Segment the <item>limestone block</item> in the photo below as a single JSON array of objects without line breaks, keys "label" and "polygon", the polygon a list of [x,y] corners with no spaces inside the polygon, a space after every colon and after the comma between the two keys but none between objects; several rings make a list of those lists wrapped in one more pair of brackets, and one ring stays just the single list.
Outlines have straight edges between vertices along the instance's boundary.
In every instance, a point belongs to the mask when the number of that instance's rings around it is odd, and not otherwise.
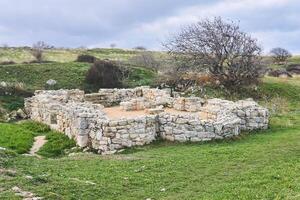
[{"label": "limestone block", "polygon": [[176,141],[183,142],[187,141],[186,137],[183,133],[182,135],[174,135],[174,140]]},{"label": "limestone block", "polygon": [[86,135],[78,135],[76,139],[77,143],[78,146],[82,148],[82,147],[86,147],[88,143],[88,136]]}]

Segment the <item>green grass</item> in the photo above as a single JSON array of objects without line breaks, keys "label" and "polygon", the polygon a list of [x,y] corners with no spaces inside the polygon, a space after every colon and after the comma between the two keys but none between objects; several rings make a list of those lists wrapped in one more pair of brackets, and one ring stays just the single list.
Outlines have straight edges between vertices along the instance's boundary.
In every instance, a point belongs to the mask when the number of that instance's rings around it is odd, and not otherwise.
[{"label": "green grass", "polygon": [[[126,61],[131,57],[137,54],[139,51],[131,50],[125,50],[116,48],[112,49],[106,48],[97,48],[95,49],[91,49],[87,50],[81,49],[57,49],[45,50],[43,54],[43,58],[47,61],[60,62],[74,62],[77,58],[78,55],[83,54],[89,54],[94,56],[100,59],[106,59]],[[0,48],[0,62],[9,61],[13,61],[17,63],[28,62],[35,60],[29,49],[23,48]]]},{"label": "green grass", "polygon": [[24,105],[24,98],[22,96],[12,95],[2,95],[4,96],[0,96],[0,106],[1,106],[5,109],[9,111],[16,110],[23,107]]},{"label": "green grass", "polygon": [[[146,146],[130,149],[122,154],[107,156],[81,153],[70,156],[65,156],[65,150],[74,146],[74,141],[69,140],[64,134],[51,131],[48,126],[30,121],[19,124],[0,124],[0,146],[8,148],[8,151],[0,151],[0,169],[16,170],[16,174],[12,175],[0,172],[0,199],[20,199],[10,190],[14,185],[48,199],[165,199],[300,199],[300,160],[300,78],[289,79],[266,77],[257,89],[247,88],[241,91],[229,93],[223,90],[208,87],[205,94],[209,97],[221,97],[234,100],[244,98],[252,97],[271,110],[271,120],[270,129],[266,131],[242,135],[234,139],[225,141],[202,143],[189,143],[181,144],[177,143],[159,142]],[[45,59],[60,63],[29,64],[0,66],[0,81],[15,82],[23,82],[28,90],[43,89],[48,78],[58,80],[57,88],[83,88],[84,75],[89,66],[88,64],[73,62],[80,53],[90,54],[102,59],[106,58],[125,61],[135,55],[135,51],[115,49],[94,49],[92,50],[53,50],[45,52]],[[128,86],[147,85],[155,78],[155,73],[142,68],[134,67],[127,82]],[[33,59],[28,50],[20,49],[14,49],[4,52],[0,48],[0,61],[6,61],[13,60],[17,62],[29,61]],[[33,137],[38,135],[45,135],[49,142],[37,153],[45,157],[41,160],[33,157],[26,157],[16,153],[26,153],[32,145]],[[15,109],[22,105],[22,98],[1,96],[0,101],[0,106],[10,109]],[[288,63],[300,63],[299,57],[292,57]],[[32,179],[25,178],[32,175]]]},{"label": "green grass", "polygon": [[46,137],[47,143],[39,150],[38,154],[44,157],[49,157],[47,158],[54,157],[62,156],[65,154],[65,150],[67,149],[71,149],[71,148],[76,146],[76,144],[74,140],[71,140],[66,136],[64,134],[52,131],[48,133],[47,132]]},{"label": "green grass", "polygon": [[57,85],[54,87],[61,88],[82,88],[85,74],[89,67],[89,65],[84,63],[45,63],[43,64],[24,64],[0,66],[0,80],[7,82],[20,82],[25,84],[26,89],[32,90],[41,89],[45,88],[46,80],[53,79],[57,81]]},{"label": "green grass", "polygon": [[[57,85],[50,89],[58,89],[62,88],[69,89],[76,88],[83,89],[85,85],[84,81],[86,73],[90,65],[86,63],[79,63],[73,62],[71,63],[54,63],[32,64],[26,64],[8,65],[0,66],[0,81],[11,82],[15,83],[20,82],[24,84],[25,89],[31,91],[41,89],[45,89],[47,80],[52,79],[57,80]],[[156,75],[156,73],[148,69],[136,67],[130,67],[130,71],[129,78],[125,82],[129,87],[133,87],[143,85],[147,85],[151,84]]]},{"label": "green grass", "polygon": [[[157,199],[298,199],[300,195],[300,163],[299,159],[300,153],[300,98],[299,93],[300,87],[297,79],[286,81],[279,79],[267,78],[254,95],[265,94],[259,99],[267,105],[269,100],[276,103],[273,99],[282,98],[283,104],[280,100],[276,106],[286,106],[286,111],[273,114],[271,121],[271,130],[242,135],[234,139],[223,141],[209,142],[204,144],[192,143],[178,144],[180,143],[158,142],[147,146],[131,149],[124,154],[101,156],[94,154],[86,154],[80,153],[76,155],[54,159],[39,159],[17,155],[7,157],[1,164],[7,169],[15,169],[18,173],[13,177],[0,177],[0,188],[4,188],[4,192],[0,192],[0,199],[11,198],[12,194],[9,189],[17,185],[25,190],[33,192],[47,199],[144,199],[148,198]],[[53,142],[54,146],[50,145],[46,148],[53,149],[60,145],[60,140],[52,139],[58,142]],[[26,175],[30,175],[34,179],[25,179]],[[31,130],[39,130],[44,128],[32,128]]]},{"label": "green grass", "polygon": [[30,131],[22,128],[17,125],[13,124],[6,124],[0,123],[0,147],[8,148],[12,150],[14,150],[18,153],[25,153],[29,151],[32,145],[34,140],[33,141],[34,134]]},{"label": "green grass", "polygon": [[26,129],[34,133],[36,134],[34,135],[43,135],[51,131],[50,127],[47,125],[37,122],[35,122],[31,120],[27,120],[25,121],[20,122],[22,123],[17,124],[24,129]]},{"label": "green grass", "polygon": [[129,87],[143,86],[147,85],[151,85],[153,82],[156,76],[156,72],[153,71],[148,69],[137,67],[132,67],[130,70],[129,77],[126,81],[125,79],[125,85],[127,85]]},{"label": "green grass", "polygon": [[291,64],[299,64],[300,62],[300,56],[298,55],[294,56],[292,56],[292,57],[288,59],[288,63]]},{"label": "green grass", "polygon": [[0,48],[0,62],[9,61],[13,61],[19,63],[26,61],[28,62],[29,61],[34,60],[34,57],[30,54],[29,50],[22,48],[9,48],[3,49],[5,48]]},{"label": "green grass", "polygon": [[[217,143],[211,143],[202,145],[194,144],[164,144],[146,147],[141,151],[124,155],[116,155],[103,157],[85,154],[57,159],[42,159],[28,158],[19,156],[11,160],[6,164],[8,168],[17,168],[20,174],[15,179],[5,180],[5,189],[18,185],[27,190],[32,191],[48,199],[144,199],[148,198],[157,199],[270,199],[296,198],[299,194],[300,186],[300,177],[298,173],[300,169],[299,160],[300,133],[298,128],[288,130],[278,130],[249,136],[239,140]],[[42,174],[44,178],[38,184],[34,181],[25,179],[24,176],[28,174],[38,179]],[[2,181],[0,187],[4,186]],[[164,192],[160,191],[165,188]]]},{"label": "green grass", "polygon": [[38,153],[39,154],[45,157],[56,157],[64,155],[66,149],[69,149],[75,146],[75,142],[63,134],[50,130],[49,126],[45,125],[41,123],[30,121],[23,121],[22,123],[14,124],[0,123],[0,147],[4,147],[9,149],[14,150],[18,153],[28,153],[34,141],[34,137],[40,135],[46,135],[47,143],[42,147]]}]

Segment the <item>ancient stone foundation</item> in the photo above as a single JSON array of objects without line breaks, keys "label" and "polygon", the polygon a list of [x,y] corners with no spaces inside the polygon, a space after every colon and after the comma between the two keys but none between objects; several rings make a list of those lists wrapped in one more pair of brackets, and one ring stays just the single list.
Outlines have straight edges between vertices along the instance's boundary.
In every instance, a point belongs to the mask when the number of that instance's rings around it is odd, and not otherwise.
[{"label": "ancient stone foundation", "polygon": [[244,130],[268,129],[268,110],[260,106],[251,99],[234,102],[220,99],[212,99],[206,100],[195,97],[186,98],[182,97],[173,98],[167,90],[152,89],[148,87],[140,87],[132,89],[100,89],[98,93],[90,94],[86,94],[82,91],[76,90],[36,91],[33,97],[26,99],[25,103],[25,107],[31,119],[50,125],[51,128],[64,133],[71,138],[75,139],[77,143],[80,147],[87,147],[96,150],[100,153],[105,154],[113,153],[125,148],[135,146],[148,144],[159,138],[171,141],[177,141],[181,142],[190,141],[204,141],[216,139],[221,139],[237,135]]}]

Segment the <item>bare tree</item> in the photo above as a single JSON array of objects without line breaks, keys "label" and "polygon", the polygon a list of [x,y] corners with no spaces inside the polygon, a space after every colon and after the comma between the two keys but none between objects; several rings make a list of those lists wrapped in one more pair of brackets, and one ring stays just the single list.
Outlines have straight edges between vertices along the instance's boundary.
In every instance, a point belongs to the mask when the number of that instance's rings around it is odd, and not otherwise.
[{"label": "bare tree", "polygon": [[239,25],[231,21],[225,21],[219,17],[212,20],[206,19],[182,29],[180,33],[172,38],[164,44],[170,54],[178,61],[182,64],[186,65],[195,69],[206,70],[210,73],[226,87],[239,86],[255,83],[259,77],[259,68],[261,57],[261,49],[257,43],[257,41],[245,33],[241,31]]},{"label": "bare tree", "polygon": [[286,62],[288,58],[292,57],[292,54],[287,50],[283,48],[277,47],[278,48],[273,48],[270,52],[271,57],[273,58],[274,62],[279,64],[283,62]]},{"label": "bare tree", "polygon": [[43,61],[43,53],[44,49],[50,48],[49,47],[49,45],[42,41],[40,41],[36,42],[34,45],[33,43],[31,54],[35,57],[36,61],[41,62]]}]

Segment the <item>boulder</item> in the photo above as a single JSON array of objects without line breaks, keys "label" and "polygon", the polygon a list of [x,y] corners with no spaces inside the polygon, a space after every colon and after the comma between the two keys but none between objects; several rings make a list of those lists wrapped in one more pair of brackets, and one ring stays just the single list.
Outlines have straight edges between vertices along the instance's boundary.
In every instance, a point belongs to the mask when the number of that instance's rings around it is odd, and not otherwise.
[{"label": "boulder", "polygon": [[278,77],[283,77],[285,78],[292,77],[292,76],[289,72],[284,69],[276,69],[278,70],[273,70],[268,73],[269,76]]},{"label": "boulder", "polygon": [[15,110],[11,112],[7,115],[7,121],[13,121],[20,120],[28,118],[28,116],[24,110],[22,109],[18,109],[17,111]]},{"label": "boulder", "polygon": [[6,82],[2,81],[1,83],[0,81],[0,87],[6,88],[8,85]]},{"label": "boulder", "polygon": [[295,74],[300,75],[300,65],[289,65],[286,70],[288,70],[286,71],[292,74]]},{"label": "boulder", "polygon": [[19,109],[18,108],[17,113],[18,118],[22,119],[26,119],[28,117],[26,113],[26,111],[25,113],[23,109]]}]

